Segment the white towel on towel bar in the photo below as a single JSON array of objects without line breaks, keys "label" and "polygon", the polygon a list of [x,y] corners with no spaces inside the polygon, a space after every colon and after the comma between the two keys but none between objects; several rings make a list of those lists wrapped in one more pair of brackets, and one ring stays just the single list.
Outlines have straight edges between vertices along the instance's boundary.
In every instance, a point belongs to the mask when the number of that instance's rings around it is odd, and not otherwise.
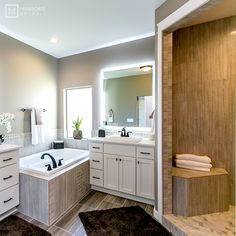
[{"label": "white towel on towel bar", "polygon": [[208,163],[199,162],[187,160],[181,160],[175,159],[175,161],[176,165],[180,165],[178,164],[192,167],[209,168],[212,168],[212,165]]},{"label": "white towel on towel bar", "polygon": [[42,113],[40,116],[38,122],[37,120],[36,113],[36,109],[32,109],[31,112],[31,129],[32,145],[35,145],[40,144],[45,142],[44,135],[44,126],[42,120]]},{"label": "white towel on towel bar", "polygon": [[200,156],[192,154],[176,154],[176,159],[181,160],[187,160],[199,162],[206,163],[211,163],[211,159],[207,156]]},{"label": "white towel on towel bar", "polygon": [[192,170],[196,170],[201,171],[210,172],[210,168],[198,167],[190,166],[179,164],[175,165],[180,168],[183,168]]}]

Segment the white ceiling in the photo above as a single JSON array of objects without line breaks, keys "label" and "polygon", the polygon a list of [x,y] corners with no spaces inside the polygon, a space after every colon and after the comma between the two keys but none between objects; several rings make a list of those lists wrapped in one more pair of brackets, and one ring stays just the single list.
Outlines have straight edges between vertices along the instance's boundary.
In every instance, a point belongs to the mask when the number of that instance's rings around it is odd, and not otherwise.
[{"label": "white ceiling", "polygon": [[[15,1],[0,0],[0,31],[53,56],[59,58],[79,53],[138,39],[148,37],[154,35],[155,17],[155,9],[162,4],[165,0],[66,0],[13,0]],[[57,44],[53,44],[49,41],[51,37],[55,37],[59,40]],[[18,6],[18,17],[13,9]],[[19,5],[9,6],[5,4],[17,4]],[[16,18],[9,18],[9,16],[16,16]],[[5,11],[8,6],[8,12]]]}]

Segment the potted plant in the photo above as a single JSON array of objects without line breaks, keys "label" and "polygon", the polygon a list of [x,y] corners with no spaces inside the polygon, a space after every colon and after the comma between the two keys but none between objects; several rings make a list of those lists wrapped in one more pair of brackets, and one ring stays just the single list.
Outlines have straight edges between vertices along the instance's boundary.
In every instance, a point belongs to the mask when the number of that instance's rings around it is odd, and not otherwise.
[{"label": "potted plant", "polygon": [[76,120],[73,120],[73,129],[74,127],[73,135],[74,139],[81,139],[83,138],[82,131],[81,129],[80,131],[82,120],[83,119],[78,116]]}]

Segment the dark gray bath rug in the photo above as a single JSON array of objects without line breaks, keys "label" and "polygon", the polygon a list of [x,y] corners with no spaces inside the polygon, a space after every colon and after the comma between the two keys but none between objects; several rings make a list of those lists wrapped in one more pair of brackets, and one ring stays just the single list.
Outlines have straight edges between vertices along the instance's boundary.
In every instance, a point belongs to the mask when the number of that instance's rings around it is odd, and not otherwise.
[{"label": "dark gray bath rug", "polygon": [[50,236],[52,235],[48,232],[26,221],[14,215],[11,215],[4,219],[5,220],[0,221],[0,236]]},{"label": "dark gray bath rug", "polygon": [[107,235],[112,236],[168,236],[173,235],[159,223],[155,220],[139,206],[130,206],[132,207],[113,208],[113,209],[84,212],[79,213],[79,216],[82,222],[86,232],[88,236],[103,236]]}]

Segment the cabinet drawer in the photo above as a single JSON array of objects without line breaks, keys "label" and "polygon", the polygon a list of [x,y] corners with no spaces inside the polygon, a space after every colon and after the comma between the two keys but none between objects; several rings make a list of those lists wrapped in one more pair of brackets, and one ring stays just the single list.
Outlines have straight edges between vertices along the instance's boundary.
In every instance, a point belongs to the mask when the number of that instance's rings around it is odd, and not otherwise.
[{"label": "cabinet drawer", "polygon": [[16,206],[19,204],[19,185],[15,185],[5,190],[0,192],[0,214],[2,214],[7,211]]},{"label": "cabinet drawer", "polygon": [[0,154],[0,167],[2,167],[13,164],[18,162],[17,153],[17,151],[10,151],[12,152],[7,152]]},{"label": "cabinet drawer", "polygon": [[94,169],[90,169],[90,184],[93,184],[94,185],[103,187],[103,171]]},{"label": "cabinet drawer", "polygon": [[103,151],[103,143],[93,142],[91,142],[89,146],[90,153],[91,152],[97,152],[102,153]]},{"label": "cabinet drawer", "polygon": [[0,169],[0,191],[4,190],[5,189],[10,187],[19,183],[19,169],[18,164],[15,164],[1,168]]},{"label": "cabinet drawer", "polygon": [[154,148],[146,147],[137,147],[137,157],[141,158],[150,159],[154,159]]},{"label": "cabinet drawer", "polygon": [[98,153],[90,152],[90,168],[98,169],[103,170],[103,153]]},{"label": "cabinet drawer", "polygon": [[114,144],[104,144],[104,153],[125,156],[135,157],[135,146],[124,145]]}]

